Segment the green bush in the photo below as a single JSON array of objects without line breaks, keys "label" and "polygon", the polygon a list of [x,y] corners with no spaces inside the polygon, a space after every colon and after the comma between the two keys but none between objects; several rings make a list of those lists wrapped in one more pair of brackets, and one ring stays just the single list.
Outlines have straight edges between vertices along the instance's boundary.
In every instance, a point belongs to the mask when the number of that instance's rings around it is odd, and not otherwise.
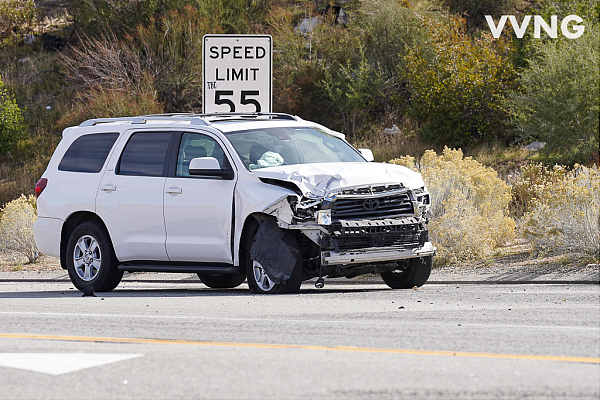
[{"label": "green bush", "polygon": [[2,0],[0,3],[0,44],[4,44],[15,43],[23,40],[25,34],[33,32],[33,26],[38,17],[38,10],[35,5],[34,0]]},{"label": "green bush", "polygon": [[567,164],[588,163],[592,160],[598,160],[599,142],[600,85],[599,76],[599,25],[587,28],[579,39],[556,39],[540,44],[538,57],[529,61],[529,68],[523,71],[519,79],[521,90],[510,94],[508,103],[517,134],[522,142],[539,141],[546,142],[546,146],[540,151],[548,161]]},{"label": "green bush", "polygon": [[[336,129],[343,129],[339,118],[334,117],[338,111],[325,94],[320,82],[325,78],[327,69],[347,64],[347,60],[358,57],[360,39],[343,26],[334,24],[332,16],[320,17],[313,14],[314,9],[310,7],[297,15],[289,9],[274,7],[266,20],[270,27],[274,43],[273,70],[273,83],[274,111],[297,114],[304,118],[319,121]],[[319,18],[319,23],[311,32],[302,33],[294,29],[304,15]]]},{"label": "green bush", "polygon": [[[271,1],[267,0],[188,0],[189,5],[196,9],[201,17],[210,19],[219,24],[221,29],[226,33],[237,34],[255,33],[255,31],[262,30],[262,25],[269,9]],[[214,34],[219,32],[210,32]]]},{"label": "green bush", "polygon": [[9,95],[0,77],[0,155],[7,154],[14,150],[19,140],[26,137],[26,129],[22,112],[13,96]]},{"label": "green bush", "polygon": [[485,18],[486,15],[490,15],[497,19],[504,14],[515,14],[515,7],[521,2],[518,0],[444,0],[444,4],[449,7],[449,10],[453,13],[461,15],[465,19],[469,29],[486,27],[487,26]]},{"label": "green bush", "polygon": [[424,137],[437,143],[453,146],[471,146],[480,142],[506,139],[505,122],[507,114],[502,101],[513,86],[515,72],[511,60],[512,50],[507,40],[503,38],[495,39],[489,33],[473,39],[466,33],[464,24],[459,19],[451,18],[448,26],[431,20],[426,21],[434,57],[429,57],[423,48],[412,49],[406,58],[408,77],[412,94],[410,114],[423,125],[421,133]]},{"label": "green bush", "polygon": [[428,39],[423,24],[423,16],[430,18],[441,18],[434,12],[430,11],[430,4],[426,2],[415,2],[412,6],[408,1],[388,0],[363,1],[357,13],[357,21],[354,20],[351,29],[363,38],[365,53],[371,68],[378,69],[377,73],[382,75],[386,81],[384,89],[387,109],[398,116],[403,115],[411,97],[410,92],[407,87],[406,66],[405,57],[410,49],[418,47],[424,47]]},{"label": "green bush", "polygon": [[343,132],[353,137],[364,121],[369,118],[372,110],[380,105],[384,94],[385,80],[379,65],[371,67],[365,57],[363,49],[360,49],[360,58],[354,66],[352,61],[348,60],[346,65],[341,65],[325,70],[325,78],[320,83],[332,103],[334,108],[338,110],[342,116]]}]

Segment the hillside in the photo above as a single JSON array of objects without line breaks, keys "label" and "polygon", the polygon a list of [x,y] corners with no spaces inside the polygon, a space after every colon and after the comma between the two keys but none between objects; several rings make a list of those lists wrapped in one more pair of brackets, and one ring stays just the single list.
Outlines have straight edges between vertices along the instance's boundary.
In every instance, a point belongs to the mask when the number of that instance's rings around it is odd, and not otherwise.
[{"label": "hillside", "polygon": [[[32,192],[65,128],[90,118],[176,112],[202,112],[202,36],[209,33],[270,34],[273,38],[273,111],[295,114],[343,132],[354,146],[372,148],[377,161],[406,163],[409,157],[420,166],[420,158],[430,150],[442,155],[446,148],[462,150],[459,158],[443,161],[453,175],[469,164],[468,157],[494,170],[496,179],[486,183],[508,195],[500,213],[514,222],[516,236],[526,236],[525,216],[531,216],[553,198],[552,186],[569,186],[569,177],[598,173],[599,155],[599,0],[483,0],[374,0],[322,1],[273,0],[0,0],[0,206]],[[544,29],[537,39],[535,22],[515,27],[507,15],[521,22],[536,18],[550,24],[554,14],[558,19],[556,39]],[[564,33],[561,22],[569,15],[577,15],[582,22],[573,21]],[[545,145],[529,151],[524,146],[535,142]],[[581,36],[570,38],[578,27],[583,28]],[[437,185],[440,176],[432,175],[432,186]],[[567,207],[570,200],[552,207]],[[481,200],[472,199],[477,210]],[[504,27],[497,36],[491,32]],[[484,18],[491,14],[492,25]]]}]

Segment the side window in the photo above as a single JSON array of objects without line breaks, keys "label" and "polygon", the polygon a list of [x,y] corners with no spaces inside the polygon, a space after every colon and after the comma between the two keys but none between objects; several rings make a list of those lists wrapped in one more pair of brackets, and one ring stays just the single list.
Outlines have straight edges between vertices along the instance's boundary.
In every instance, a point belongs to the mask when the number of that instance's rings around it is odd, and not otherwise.
[{"label": "side window", "polygon": [[73,142],[66,152],[58,166],[58,170],[65,171],[95,173],[100,172],[112,147],[120,133],[99,133],[93,134],[82,135]]},{"label": "side window", "polygon": [[214,139],[206,135],[193,133],[183,133],[178,153],[176,175],[180,177],[190,177],[188,170],[190,162],[193,158],[204,157],[213,157],[217,159],[221,168],[229,168],[230,164],[221,147]]},{"label": "side window", "polygon": [[169,144],[171,133],[157,132],[140,132],[132,135],[124,149],[119,163],[118,174],[123,175],[148,176],[165,176],[165,161]]}]

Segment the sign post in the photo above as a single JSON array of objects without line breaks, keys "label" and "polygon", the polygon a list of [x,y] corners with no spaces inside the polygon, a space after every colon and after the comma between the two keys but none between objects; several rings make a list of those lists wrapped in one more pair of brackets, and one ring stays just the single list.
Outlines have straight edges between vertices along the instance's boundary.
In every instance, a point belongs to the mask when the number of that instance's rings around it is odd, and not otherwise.
[{"label": "sign post", "polygon": [[270,35],[210,35],[203,36],[203,113],[252,113],[259,112],[268,113],[272,112],[272,39]]}]

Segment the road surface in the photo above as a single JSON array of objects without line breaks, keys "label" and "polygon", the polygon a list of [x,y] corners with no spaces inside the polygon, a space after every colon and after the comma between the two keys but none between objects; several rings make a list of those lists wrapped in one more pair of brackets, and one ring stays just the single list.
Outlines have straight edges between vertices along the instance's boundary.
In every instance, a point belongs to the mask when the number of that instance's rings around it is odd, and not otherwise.
[{"label": "road surface", "polygon": [[43,274],[0,273],[0,398],[5,399],[368,399],[418,398],[423,399],[545,398],[600,399],[599,347],[600,327],[599,276],[522,280],[492,280],[488,277],[433,274],[429,283],[418,290],[391,290],[376,279],[326,280],[326,288],[317,291],[311,283],[303,284],[300,295],[250,295],[245,284],[233,290],[213,290],[202,285],[194,275],[156,274],[129,274],[115,291],[82,298],[61,271]]}]

